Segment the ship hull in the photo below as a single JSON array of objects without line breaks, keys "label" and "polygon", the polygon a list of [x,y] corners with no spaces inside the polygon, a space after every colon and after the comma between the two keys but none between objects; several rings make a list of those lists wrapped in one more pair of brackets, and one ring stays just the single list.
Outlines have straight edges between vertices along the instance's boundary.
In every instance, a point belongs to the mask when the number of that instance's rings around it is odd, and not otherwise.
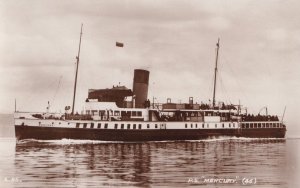
[{"label": "ship hull", "polygon": [[265,138],[284,138],[286,132],[285,128],[252,129],[207,129],[203,130],[199,129],[189,129],[185,130],[179,129],[169,129],[147,130],[130,130],[100,129],[87,129],[69,128],[47,127],[25,126],[15,126],[15,132],[17,140],[28,139],[48,140],[67,139],[94,140],[109,141],[153,141],[176,140],[196,140],[205,139],[213,137],[213,138],[226,136],[233,137]]},{"label": "ship hull", "polygon": [[285,138],[286,130],[286,128],[284,127],[280,128],[267,128],[263,129],[259,128],[245,129],[241,129],[241,133],[239,134],[243,137],[258,138]]}]

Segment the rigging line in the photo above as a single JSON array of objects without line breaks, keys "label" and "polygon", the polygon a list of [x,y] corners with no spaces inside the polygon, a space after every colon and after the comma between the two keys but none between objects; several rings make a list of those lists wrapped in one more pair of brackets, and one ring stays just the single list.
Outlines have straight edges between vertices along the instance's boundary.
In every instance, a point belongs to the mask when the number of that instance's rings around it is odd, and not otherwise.
[{"label": "rigging line", "polygon": [[[220,71],[219,76],[220,84],[222,88],[220,88],[224,91],[224,95],[226,96],[224,96],[227,103],[228,104],[232,104],[232,102],[230,98],[227,90],[224,83],[221,72],[225,73],[223,72],[225,71]],[[224,65],[226,63],[223,63],[227,61],[226,60],[224,57],[224,54],[219,55],[223,58],[219,58],[222,59],[222,63],[220,63],[220,70],[225,70]],[[231,69],[230,65],[229,68]],[[226,65],[225,67],[227,67]],[[232,70],[231,71],[232,73]]]},{"label": "rigging line", "polygon": [[227,104],[232,104],[229,97],[227,96],[229,96],[227,90],[223,81],[222,76],[223,75],[219,74],[219,78],[222,91],[223,89],[225,99]]},{"label": "rigging line", "polygon": [[[225,102],[228,104],[232,104],[230,98],[228,94],[228,92],[226,88],[222,77],[223,75],[220,73],[225,71],[220,71],[219,75],[219,79],[221,87],[221,88],[224,93]],[[220,67],[220,70],[224,70],[223,67],[224,67],[223,64],[223,60]]]},{"label": "rigging line", "polygon": [[[30,95],[23,104],[21,103],[19,103],[18,107],[21,111],[25,106],[30,106],[30,104],[31,104],[38,98],[39,94],[37,95],[32,94],[33,92],[31,91]],[[39,87],[35,89],[34,93],[40,93],[45,92],[46,89],[45,88],[49,89],[53,89],[52,88],[55,84],[57,82],[55,79],[54,81],[50,83],[45,87]]]},{"label": "rigging line", "polygon": [[54,104],[56,97],[57,94],[59,90],[61,84],[62,76],[63,78],[62,74],[59,79],[58,85],[55,92],[52,102]]},{"label": "rigging line", "polygon": [[[213,92],[214,84],[214,72],[211,76],[211,81],[209,85],[209,94],[207,98],[209,99],[208,103],[211,99],[211,103],[213,103],[213,98],[211,98],[211,94],[213,94],[214,90]],[[216,70],[216,74],[218,74],[218,70]],[[216,89],[218,89],[218,86],[216,86]],[[215,53],[217,53],[216,50],[215,48]],[[215,67],[211,68],[214,69],[214,68]]]},{"label": "rigging line", "polygon": [[231,75],[233,75],[234,80],[236,83],[240,92],[242,92],[242,95],[245,96],[246,100],[249,99],[249,98],[245,92],[238,79],[236,79],[237,77],[237,75],[233,70],[230,64],[230,62],[229,64],[226,58],[224,58],[225,61],[223,62],[225,62],[227,66],[225,67],[229,67],[229,72],[230,70]]}]

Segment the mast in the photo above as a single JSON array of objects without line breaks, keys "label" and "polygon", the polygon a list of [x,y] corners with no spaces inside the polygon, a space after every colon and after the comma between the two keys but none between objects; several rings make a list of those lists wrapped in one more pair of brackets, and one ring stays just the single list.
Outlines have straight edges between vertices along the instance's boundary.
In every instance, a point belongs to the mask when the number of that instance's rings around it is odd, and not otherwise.
[{"label": "mast", "polygon": [[75,81],[74,86],[73,101],[72,110],[71,114],[74,114],[75,101],[76,91],[77,82],[78,72],[79,60],[80,54],[81,42],[82,32],[83,24],[81,24],[80,40],[79,43],[78,55],[76,57],[77,62],[76,63],[76,68]]},{"label": "mast", "polygon": [[214,83],[213,98],[213,109],[215,106],[215,101],[216,103],[215,99],[216,87],[217,71],[218,56],[219,50],[219,43],[220,39],[218,37],[218,41],[216,45],[217,46],[216,51],[216,59],[215,64],[214,79]]}]

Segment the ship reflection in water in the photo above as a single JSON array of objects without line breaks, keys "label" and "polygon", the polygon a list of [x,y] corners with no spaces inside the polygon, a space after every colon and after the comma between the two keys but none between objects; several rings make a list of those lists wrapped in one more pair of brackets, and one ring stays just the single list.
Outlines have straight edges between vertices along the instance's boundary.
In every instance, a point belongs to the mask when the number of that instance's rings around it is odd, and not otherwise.
[{"label": "ship reflection in water", "polygon": [[[288,181],[291,171],[287,169],[287,151],[288,147],[286,142],[291,141],[283,139],[214,139],[205,141],[165,142],[129,143],[72,142],[68,140],[64,141],[53,141],[49,142],[27,141],[16,144],[14,154],[13,167],[6,167],[6,169],[14,172],[7,172],[8,176],[0,183],[5,186],[20,187],[114,187],[120,186],[131,187],[182,187],[196,185],[206,184],[210,186],[226,186],[230,187],[234,186],[238,187],[245,183],[242,178],[247,178],[254,182],[247,182],[256,186],[267,187],[284,187],[289,186]],[[233,178],[236,182],[232,184],[225,184],[222,179]],[[215,183],[209,182],[211,179],[215,179]],[[1,176],[6,176],[3,170]]]}]

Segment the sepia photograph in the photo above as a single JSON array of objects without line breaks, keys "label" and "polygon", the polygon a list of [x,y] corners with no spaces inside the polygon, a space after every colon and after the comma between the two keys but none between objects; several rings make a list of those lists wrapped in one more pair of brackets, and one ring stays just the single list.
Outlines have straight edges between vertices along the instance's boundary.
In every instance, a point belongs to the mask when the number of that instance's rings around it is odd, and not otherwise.
[{"label": "sepia photograph", "polygon": [[297,123],[300,105],[300,2],[295,0],[126,0],[9,0],[0,0],[0,88],[0,187],[6,188],[57,187],[67,188],[112,187],[217,187],[258,187],[262,188],[285,187],[300,187],[300,127]]}]

